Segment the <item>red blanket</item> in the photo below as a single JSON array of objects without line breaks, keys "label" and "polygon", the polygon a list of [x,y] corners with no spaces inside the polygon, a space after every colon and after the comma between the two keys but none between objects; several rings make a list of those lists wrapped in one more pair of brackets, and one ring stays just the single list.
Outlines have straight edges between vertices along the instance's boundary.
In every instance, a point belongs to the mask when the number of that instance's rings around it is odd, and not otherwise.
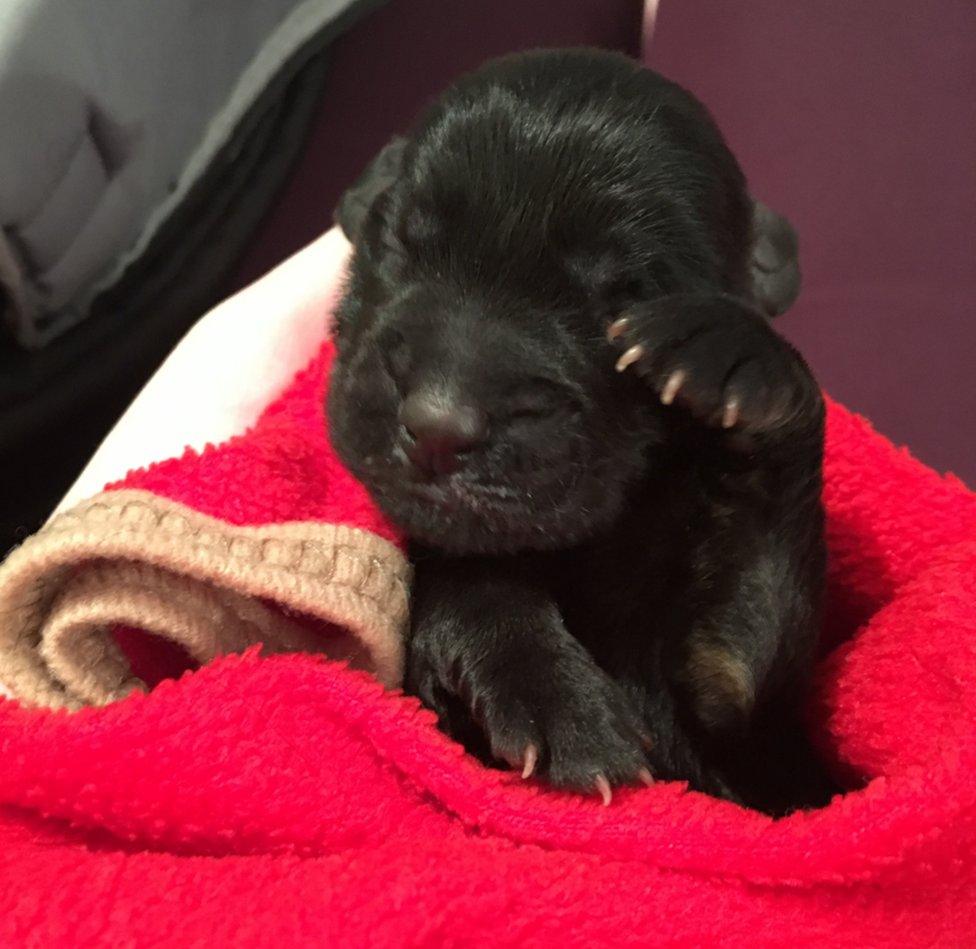
[{"label": "red blanket", "polygon": [[[437,731],[430,712],[342,662],[305,654],[228,656],[104,707],[70,712],[33,709],[0,701],[0,945],[433,945],[699,944],[964,945],[976,940],[976,498],[956,480],[941,478],[892,446],[844,408],[830,405],[825,486],[831,556],[828,650],[819,668],[811,721],[817,738],[855,789],[823,810],[775,821],[668,783],[617,793],[611,806],[530,785],[479,765]],[[160,495],[234,526],[315,520],[360,528],[395,542],[359,487],[337,465],[325,442],[321,398],[329,347],[246,436],[133,474],[120,487]],[[302,625],[296,580],[281,597],[292,621]],[[285,562],[291,549],[263,544],[265,558]],[[355,582],[364,590],[375,580],[369,570]]]}]

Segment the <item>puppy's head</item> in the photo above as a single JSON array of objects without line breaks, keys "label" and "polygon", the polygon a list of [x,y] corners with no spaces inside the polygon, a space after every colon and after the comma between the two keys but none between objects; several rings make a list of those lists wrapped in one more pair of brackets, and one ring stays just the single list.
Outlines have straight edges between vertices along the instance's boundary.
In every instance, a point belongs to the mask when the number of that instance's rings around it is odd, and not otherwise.
[{"label": "puppy's head", "polygon": [[[348,287],[338,317],[338,352],[329,399],[330,435],[340,456],[391,519],[418,541],[462,554],[562,547],[592,537],[615,521],[661,435],[661,412],[636,380],[616,374],[605,330],[629,302],[682,287],[682,267],[718,276],[726,258],[708,240],[702,221],[725,204],[711,160],[646,160],[663,147],[665,124],[680,121],[670,109],[648,122],[645,94],[662,92],[657,81],[622,57],[556,54],[507,59],[460,83],[431,110],[410,140],[396,140],[380,155],[339,207],[339,219],[355,246]],[[688,214],[697,201],[708,214]]]},{"label": "puppy's head", "polygon": [[[618,272],[606,243],[593,244],[588,223],[564,221],[559,233],[587,235],[557,248],[549,230],[532,223],[545,214],[545,207],[511,208],[512,221],[494,195],[476,195],[477,207],[461,205],[460,195],[472,196],[470,179],[450,193],[427,190],[428,175],[415,166],[404,171],[370,207],[357,240],[347,291],[338,318],[338,358],[333,372],[328,407],[332,443],[348,467],[367,487],[381,508],[415,540],[457,553],[485,553],[561,547],[592,537],[618,517],[628,490],[644,468],[647,448],[656,436],[656,422],[635,381],[616,375],[604,330],[617,312],[610,287]],[[451,180],[451,169],[441,169],[436,182]]]},{"label": "puppy's head", "polygon": [[332,441],[347,466],[364,483],[386,514],[416,540],[455,552],[499,552],[564,546],[596,533],[620,512],[627,489],[641,470],[652,428],[637,407],[642,400],[622,397],[626,382],[614,376],[599,317],[585,322],[524,297],[479,294],[426,279],[407,279],[367,302],[347,299],[346,310],[357,309],[354,332],[346,323],[332,379],[328,406]]}]

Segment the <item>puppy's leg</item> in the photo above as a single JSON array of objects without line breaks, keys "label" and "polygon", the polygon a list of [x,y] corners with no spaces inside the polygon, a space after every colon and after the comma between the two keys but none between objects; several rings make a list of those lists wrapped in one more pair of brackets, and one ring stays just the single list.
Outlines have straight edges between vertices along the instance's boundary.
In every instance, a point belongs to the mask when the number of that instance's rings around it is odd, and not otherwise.
[{"label": "puppy's leg", "polygon": [[552,600],[529,582],[509,572],[498,561],[454,560],[425,556],[418,559],[406,680],[407,688],[436,711],[447,729],[462,740],[473,722],[483,734],[492,756],[522,770],[524,776],[540,775],[553,785],[602,794],[608,802],[612,785],[650,779],[643,749],[642,723],[617,685],[596,666],[582,646],[568,632]]},{"label": "puppy's leg", "polygon": [[678,610],[673,678],[691,715],[737,782],[741,796],[775,810],[791,792],[785,771],[799,769],[798,752],[789,766],[782,758],[788,749],[804,746],[797,713],[818,635],[824,566],[823,517],[820,499],[824,409],[820,391],[800,356],[773,331],[763,316],[735,298],[710,293],[669,296],[637,307],[611,328],[610,335],[622,349],[617,368],[639,372],[660,402],[672,407],[677,445],[688,452],[698,512],[688,592]]},{"label": "puppy's leg", "polygon": [[710,495],[714,507],[725,506],[714,536],[700,543],[692,559],[693,582],[677,613],[675,628],[685,633],[675,637],[668,674],[706,749],[704,759],[716,767],[740,800],[775,814],[797,807],[826,803],[834,789],[808,744],[801,723],[801,712],[819,630],[823,558],[817,528],[819,518],[814,511],[785,512],[778,524],[754,510],[762,503],[739,498],[744,510],[731,514],[727,488]]}]

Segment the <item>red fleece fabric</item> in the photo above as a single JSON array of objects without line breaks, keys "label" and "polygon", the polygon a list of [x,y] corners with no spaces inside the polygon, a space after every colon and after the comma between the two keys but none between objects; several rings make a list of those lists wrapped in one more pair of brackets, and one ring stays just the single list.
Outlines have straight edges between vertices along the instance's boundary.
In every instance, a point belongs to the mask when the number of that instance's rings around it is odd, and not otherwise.
[{"label": "red fleece fabric", "polygon": [[304,521],[343,524],[367,530],[396,543],[399,536],[377,511],[364,487],[340,464],[327,439],[324,412],[329,367],[334,356],[334,344],[326,342],[307,368],[298,374],[286,392],[270,404],[252,429],[238,437],[199,453],[189,449],[182,456],[135,471],[108,487],[147,490],[238,526]]},{"label": "red fleece fabric", "polygon": [[[820,811],[776,821],[668,783],[616,793],[612,805],[548,790],[482,767],[436,730],[433,716],[410,698],[385,691],[365,674],[313,656],[231,656],[108,707],[72,713],[27,710],[7,700],[0,707],[0,945],[455,945],[694,944],[911,946],[974,944],[976,924],[976,498],[958,481],[936,475],[874,433],[864,421],[830,404],[825,487],[831,556],[828,643],[810,713],[817,740],[857,788]],[[328,346],[251,431],[227,443],[129,475],[123,485],[151,490],[237,524],[316,518],[352,524],[397,539],[325,444],[322,412],[323,381],[332,353]]]}]

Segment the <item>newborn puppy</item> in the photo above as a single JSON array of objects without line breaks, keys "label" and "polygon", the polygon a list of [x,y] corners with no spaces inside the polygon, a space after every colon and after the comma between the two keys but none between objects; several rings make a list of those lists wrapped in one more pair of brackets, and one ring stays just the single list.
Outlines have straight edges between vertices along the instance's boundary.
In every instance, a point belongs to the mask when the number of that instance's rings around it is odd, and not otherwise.
[{"label": "newborn puppy", "polygon": [[818,387],[800,356],[771,327],[767,319],[789,306],[799,287],[795,240],[787,222],[750,198],[741,171],[705,109],[686,91],[620,55],[573,49],[500,58],[460,81],[434,105],[409,138],[394,140],[341,203],[338,215],[356,250],[337,322],[338,349],[328,406],[332,444],[388,516],[409,534],[416,571],[406,684],[471,751],[562,787],[611,795],[612,786],[655,778],[685,780],[694,788],[777,813],[823,801],[831,790],[803,737],[798,717],[818,633],[825,558],[820,494],[824,409]]}]

